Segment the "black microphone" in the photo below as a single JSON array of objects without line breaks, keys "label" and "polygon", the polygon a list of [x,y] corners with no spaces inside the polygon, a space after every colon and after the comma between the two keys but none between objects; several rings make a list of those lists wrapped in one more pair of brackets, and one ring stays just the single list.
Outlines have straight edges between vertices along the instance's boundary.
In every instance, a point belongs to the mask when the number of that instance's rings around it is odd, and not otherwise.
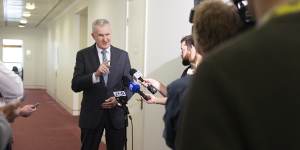
[{"label": "black microphone", "polygon": [[118,102],[118,104],[119,106],[124,105],[126,105],[127,101],[126,103],[127,97],[125,91],[114,91],[113,94]]},{"label": "black microphone", "polygon": [[129,85],[130,92],[131,90],[133,93],[137,93],[141,96],[146,100],[152,99],[151,98],[151,97],[143,93],[140,89],[140,85],[134,82],[131,82]]},{"label": "black microphone", "polygon": [[[136,69],[132,68],[130,71],[130,75],[136,79],[137,80],[141,80],[139,81],[144,82],[144,78],[143,80],[141,72],[137,71]],[[157,90],[152,84],[147,84],[149,85],[145,87],[153,94],[154,94],[158,91]]]}]

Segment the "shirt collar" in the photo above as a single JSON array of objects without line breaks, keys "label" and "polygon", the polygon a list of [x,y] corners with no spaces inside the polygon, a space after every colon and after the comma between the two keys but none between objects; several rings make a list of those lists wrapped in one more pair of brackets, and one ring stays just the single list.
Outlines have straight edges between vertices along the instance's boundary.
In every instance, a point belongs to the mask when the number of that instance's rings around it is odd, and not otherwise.
[{"label": "shirt collar", "polygon": [[[98,53],[101,54],[101,52],[104,50],[100,48],[99,48],[96,43],[96,48]],[[107,53],[105,54],[110,54],[110,52],[111,46],[110,46],[106,49]]]}]

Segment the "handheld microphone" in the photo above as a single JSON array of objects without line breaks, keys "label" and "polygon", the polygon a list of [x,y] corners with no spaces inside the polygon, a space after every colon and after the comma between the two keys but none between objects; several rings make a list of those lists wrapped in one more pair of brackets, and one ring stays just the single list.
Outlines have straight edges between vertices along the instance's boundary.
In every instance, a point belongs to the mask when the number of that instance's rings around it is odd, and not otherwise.
[{"label": "handheld microphone", "polygon": [[126,102],[127,98],[125,91],[114,91],[113,94],[118,102],[119,102],[120,105],[118,106],[128,103]]},{"label": "handheld microphone", "polygon": [[[136,69],[132,68],[130,71],[130,75],[133,76],[134,79],[139,80],[142,82],[144,82],[144,78],[143,80],[141,72],[137,71]],[[145,87],[153,94],[154,94],[158,91],[157,90],[153,85],[149,84],[149,85]]]},{"label": "handheld microphone", "polygon": [[129,84],[129,87],[130,91],[134,92],[132,93],[137,93],[141,96],[146,100],[148,100],[152,98],[143,93],[140,89],[140,85],[138,83],[132,82]]}]

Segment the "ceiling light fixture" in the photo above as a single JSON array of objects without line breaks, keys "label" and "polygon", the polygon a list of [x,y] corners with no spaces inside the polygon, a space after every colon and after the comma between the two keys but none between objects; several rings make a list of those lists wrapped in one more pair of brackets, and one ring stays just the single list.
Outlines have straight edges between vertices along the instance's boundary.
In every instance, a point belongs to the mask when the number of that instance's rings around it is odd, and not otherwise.
[{"label": "ceiling light fixture", "polygon": [[31,15],[32,14],[28,11],[24,11],[26,12],[23,12],[23,17],[30,17]]},{"label": "ceiling light fixture", "polygon": [[22,24],[27,24],[27,19],[23,18],[20,20],[21,25]]},{"label": "ceiling light fixture", "polygon": [[31,2],[26,2],[26,4],[25,8],[29,10],[31,10],[35,9],[35,3]]}]

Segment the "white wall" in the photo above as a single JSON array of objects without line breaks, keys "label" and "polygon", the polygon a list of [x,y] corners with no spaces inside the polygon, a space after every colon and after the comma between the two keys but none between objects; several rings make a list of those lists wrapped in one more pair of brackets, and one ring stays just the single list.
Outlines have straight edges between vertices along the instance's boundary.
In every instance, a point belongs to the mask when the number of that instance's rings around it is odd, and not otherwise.
[{"label": "white wall", "polygon": [[[145,69],[147,76],[157,79],[167,84],[174,80],[178,78],[184,69],[181,64],[180,51],[180,40],[183,36],[191,33],[191,25],[188,21],[190,9],[193,7],[193,0],[188,0],[183,1],[181,0],[147,0],[147,11],[146,46],[146,54]],[[162,134],[164,125],[162,119],[164,112],[164,106],[145,105],[144,128],[144,150],[163,150],[168,149],[162,137]]]},{"label": "white wall", "polygon": [[[48,36],[47,53],[47,92],[59,102],[71,113],[77,116],[79,111],[77,107],[75,107],[79,105],[73,103],[78,103],[79,96],[71,91],[71,82],[73,74],[73,69],[75,64],[76,54],[80,47],[82,43],[79,38],[80,32],[80,16],[79,12],[87,7],[87,0],[78,0],[72,4],[63,12],[52,21],[48,25],[47,38]],[[88,34],[85,38],[87,39]]]},{"label": "white wall", "polygon": [[[46,84],[45,79],[46,64],[45,60],[46,54],[46,30],[43,29],[33,28],[1,27],[3,28],[0,28],[0,40],[5,39],[19,39],[23,40],[24,56],[24,87],[27,88],[39,88],[44,89]],[[26,55],[26,50],[30,50],[31,51],[31,55]],[[2,54],[2,49],[1,47],[0,53]]]},{"label": "white wall", "polygon": [[[113,45],[122,49],[125,49],[126,41],[125,42],[126,32],[126,4],[126,0],[88,0],[88,29],[88,33],[91,33],[92,29],[91,30],[91,25],[92,23],[95,19],[104,18],[108,19],[110,21],[112,28],[112,45]],[[94,43],[94,40],[90,36],[88,42],[90,44]]]}]

